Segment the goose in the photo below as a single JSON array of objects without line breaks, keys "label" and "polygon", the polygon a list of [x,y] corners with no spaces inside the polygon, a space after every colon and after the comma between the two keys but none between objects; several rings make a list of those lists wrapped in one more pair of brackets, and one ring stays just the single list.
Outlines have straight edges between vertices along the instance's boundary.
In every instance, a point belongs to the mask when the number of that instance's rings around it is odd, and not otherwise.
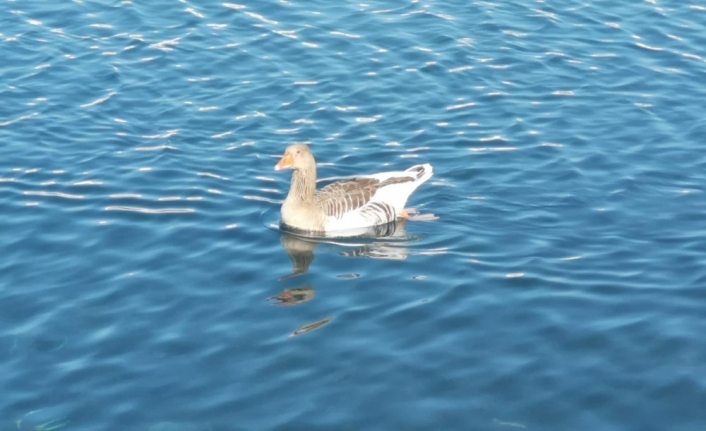
[{"label": "goose", "polygon": [[277,170],[292,169],[290,190],[281,207],[281,222],[286,227],[308,232],[325,234],[338,231],[369,228],[409,217],[404,207],[410,195],[433,175],[433,170],[430,164],[415,165],[403,171],[395,171],[366,175],[360,175],[332,183],[316,191],[316,163],[308,144],[296,144],[287,147],[281,159],[273,169]]}]

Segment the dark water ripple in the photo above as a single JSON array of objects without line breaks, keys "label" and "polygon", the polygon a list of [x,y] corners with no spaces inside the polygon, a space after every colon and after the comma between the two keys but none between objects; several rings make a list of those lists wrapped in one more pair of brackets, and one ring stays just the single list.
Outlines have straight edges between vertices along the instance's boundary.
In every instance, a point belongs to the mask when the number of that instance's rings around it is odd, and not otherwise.
[{"label": "dark water ripple", "polygon": [[[706,353],[704,316],[706,176],[704,101],[706,72],[706,9],[697,3],[650,0],[640,3],[367,2],[224,2],[6,3],[0,7],[0,141],[0,246],[0,270],[1,428],[180,431],[274,429],[392,429],[699,430],[706,424]],[[420,162],[432,162],[436,175],[411,198],[409,206],[440,217],[434,222],[409,222],[387,237],[303,240],[274,229],[289,178],[272,170],[286,144],[311,143],[322,179],[401,168]]]}]

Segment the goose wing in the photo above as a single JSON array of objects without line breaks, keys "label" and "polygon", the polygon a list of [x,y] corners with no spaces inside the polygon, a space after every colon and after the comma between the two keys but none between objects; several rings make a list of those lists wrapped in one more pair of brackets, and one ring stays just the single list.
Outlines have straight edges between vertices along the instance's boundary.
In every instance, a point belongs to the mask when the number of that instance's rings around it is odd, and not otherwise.
[{"label": "goose wing", "polygon": [[375,193],[380,188],[381,182],[379,179],[371,177],[355,177],[349,179],[338,181],[328,185],[319,190],[315,196],[315,203],[324,211],[327,216],[341,219],[345,214],[358,209],[369,203]]},{"label": "goose wing", "polygon": [[374,219],[378,224],[394,220],[396,216],[396,211],[392,206],[375,198],[376,193],[385,187],[392,185],[413,182],[415,177],[399,173],[388,173],[368,176],[361,176],[332,183],[321,189],[315,197],[315,201],[327,216],[340,220],[347,216],[358,215]]}]

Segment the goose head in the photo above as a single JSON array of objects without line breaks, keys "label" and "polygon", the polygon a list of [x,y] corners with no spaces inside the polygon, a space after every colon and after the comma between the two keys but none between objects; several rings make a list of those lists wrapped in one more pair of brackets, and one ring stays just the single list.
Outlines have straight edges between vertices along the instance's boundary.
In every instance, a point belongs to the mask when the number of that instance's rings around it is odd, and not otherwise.
[{"label": "goose head", "polygon": [[308,146],[304,144],[296,144],[288,146],[286,149],[283,156],[274,168],[277,171],[285,169],[300,170],[298,169],[306,170],[316,165],[312,154]]}]

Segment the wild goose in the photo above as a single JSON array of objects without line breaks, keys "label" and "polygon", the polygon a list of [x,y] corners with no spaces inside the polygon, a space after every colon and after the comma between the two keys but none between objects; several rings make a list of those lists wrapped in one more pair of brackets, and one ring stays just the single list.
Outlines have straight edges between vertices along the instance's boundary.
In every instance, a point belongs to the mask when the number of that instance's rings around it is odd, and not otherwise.
[{"label": "wild goose", "polygon": [[289,192],[281,207],[281,219],[285,227],[311,232],[324,233],[364,228],[388,223],[408,216],[404,209],[407,200],[412,193],[432,176],[433,170],[430,164],[415,165],[404,171],[397,171],[358,176],[338,181],[316,190],[316,166],[314,158],[307,144],[290,145],[275,167],[276,171],[287,169],[293,170]]}]

